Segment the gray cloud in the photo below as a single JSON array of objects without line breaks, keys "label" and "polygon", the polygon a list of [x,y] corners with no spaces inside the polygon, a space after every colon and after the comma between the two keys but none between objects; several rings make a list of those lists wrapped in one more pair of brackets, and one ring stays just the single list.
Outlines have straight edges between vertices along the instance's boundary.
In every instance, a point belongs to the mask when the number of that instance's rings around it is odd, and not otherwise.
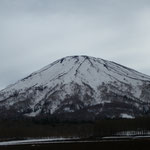
[{"label": "gray cloud", "polygon": [[150,75],[149,65],[150,66],[149,56],[150,54],[150,28],[150,1],[148,0],[96,0],[1,0],[0,3],[0,66],[0,89],[4,88],[8,84],[12,83],[34,71],[62,57],[70,55],[79,55],[81,54],[94,56],[114,61]]}]

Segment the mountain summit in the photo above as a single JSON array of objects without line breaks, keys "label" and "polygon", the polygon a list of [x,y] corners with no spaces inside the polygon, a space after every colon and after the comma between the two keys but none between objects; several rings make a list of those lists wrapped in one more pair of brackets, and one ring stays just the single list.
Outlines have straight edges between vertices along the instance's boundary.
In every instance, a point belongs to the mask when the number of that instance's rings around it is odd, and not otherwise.
[{"label": "mountain summit", "polygon": [[54,116],[60,119],[71,120],[94,120],[98,118],[116,118],[120,117],[125,118],[133,118],[150,114],[150,76],[145,75],[134,70],[123,66],[113,62],[104,60],[103,59],[86,56],[69,56],[58,60],[45,67],[40,70],[33,73],[21,80],[16,83],[9,86],[0,92],[0,118],[22,116],[33,117],[37,117],[42,115],[47,116]]}]

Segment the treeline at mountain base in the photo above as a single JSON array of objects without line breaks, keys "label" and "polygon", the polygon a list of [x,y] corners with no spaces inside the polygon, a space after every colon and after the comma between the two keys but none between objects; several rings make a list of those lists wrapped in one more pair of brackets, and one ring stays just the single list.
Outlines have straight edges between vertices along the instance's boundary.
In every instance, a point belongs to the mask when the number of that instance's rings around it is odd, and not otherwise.
[{"label": "treeline at mountain base", "polygon": [[147,131],[150,131],[150,117],[143,118],[142,116],[142,118],[130,119],[103,119],[95,121],[89,122],[82,121],[78,122],[68,121],[60,122],[49,120],[45,118],[38,120],[34,118],[27,118],[20,120],[1,120],[0,123],[0,139],[1,141],[7,139],[15,139],[32,138],[53,137],[70,137],[91,138],[100,138],[106,136],[111,136],[115,135],[120,132],[127,131],[133,131],[138,132],[138,135],[143,135],[147,133]]}]

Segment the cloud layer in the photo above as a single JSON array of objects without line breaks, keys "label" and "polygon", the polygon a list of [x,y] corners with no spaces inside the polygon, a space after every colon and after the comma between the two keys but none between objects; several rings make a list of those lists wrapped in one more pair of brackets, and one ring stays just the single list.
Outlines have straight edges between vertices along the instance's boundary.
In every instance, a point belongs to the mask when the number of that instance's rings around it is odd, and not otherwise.
[{"label": "cloud layer", "polygon": [[14,82],[40,68],[62,57],[70,55],[89,55],[105,59],[114,61],[123,65],[133,68],[146,74],[150,74],[150,68],[149,70],[150,63],[149,59],[150,53],[150,1],[148,0],[81,0],[1,0],[0,3],[0,75],[0,89],[4,88],[7,85]]}]

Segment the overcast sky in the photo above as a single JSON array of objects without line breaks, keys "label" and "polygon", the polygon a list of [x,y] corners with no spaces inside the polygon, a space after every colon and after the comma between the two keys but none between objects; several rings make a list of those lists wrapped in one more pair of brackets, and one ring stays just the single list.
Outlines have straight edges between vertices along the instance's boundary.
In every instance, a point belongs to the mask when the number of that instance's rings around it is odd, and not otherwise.
[{"label": "overcast sky", "polygon": [[13,83],[29,74],[62,57],[70,55],[87,55],[101,58],[113,61],[137,70],[146,74],[150,75],[150,0],[0,0],[0,90],[9,84]]}]

